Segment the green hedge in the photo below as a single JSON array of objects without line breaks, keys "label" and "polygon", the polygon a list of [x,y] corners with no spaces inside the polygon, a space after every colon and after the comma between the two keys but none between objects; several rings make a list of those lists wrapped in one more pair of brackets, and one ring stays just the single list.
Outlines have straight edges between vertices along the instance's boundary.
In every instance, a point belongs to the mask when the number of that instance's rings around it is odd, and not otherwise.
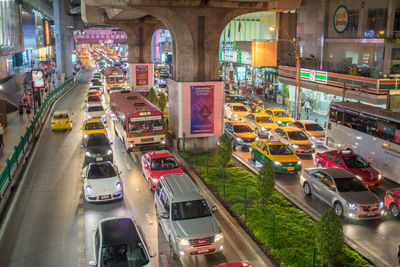
[{"label": "green hedge", "polygon": [[[264,208],[260,205],[259,198],[259,192],[255,175],[240,167],[235,167],[232,162],[225,170],[226,172],[225,189],[225,196],[223,196],[224,188],[224,182],[221,176],[221,170],[215,166],[215,159],[213,155],[190,155],[186,153],[182,153],[182,155],[207,184],[216,192],[233,214],[241,220],[258,242],[266,246],[272,255],[278,259],[283,266],[312,266],[314,257],[315,239],[314,235],[316,224],[305,212],[297,208],[278,192],[274,191]],[[368,262],[357,253],[346,246],[341,257],[343,266],[370,266]],[[244,188],[246,188],[247,204],[246,219],[245,214]],[[206,165],[208,158],[208,178]],[[318,255],[316,255],[317,266],[319,262]]]}]

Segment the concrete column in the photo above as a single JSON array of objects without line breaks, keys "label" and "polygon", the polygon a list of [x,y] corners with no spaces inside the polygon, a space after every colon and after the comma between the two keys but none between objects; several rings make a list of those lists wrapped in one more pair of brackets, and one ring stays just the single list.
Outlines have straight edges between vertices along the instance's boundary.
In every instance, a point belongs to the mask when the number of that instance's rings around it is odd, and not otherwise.
[{"label": "concrete column", "polygon": [[68,28],[68,26],[73,26],[73,19],[65,13],[66,8],[65,5],[66,2],[62,0],[54,0],[53,3],[55,22],[55,30],[56,52],[56,62],[57,68],[58,80],[63,76],[66,78],[72,76],[72,47],[73,41],[71,28]]}]

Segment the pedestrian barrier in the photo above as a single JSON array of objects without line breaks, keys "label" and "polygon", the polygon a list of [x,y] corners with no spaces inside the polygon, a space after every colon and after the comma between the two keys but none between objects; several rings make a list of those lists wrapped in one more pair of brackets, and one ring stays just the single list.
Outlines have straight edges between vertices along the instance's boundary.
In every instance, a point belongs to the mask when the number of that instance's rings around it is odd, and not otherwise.
[{"label": "pedestrian barrier", "polygon": [[51,103],[74,81],[74,78],[71,78],[66,81],[60,86],[48,94],[45,98],[37,112],[34,116],[26,130],[25,134],[20,137],[20,141],[14,148],[14,152],[11,157],[6,159],[6,164],[5,168],[1,171],[0,176],[0,199],[2,199],[5,192],[9,186],[13,184],[13,175],[16,171],[17,167],[20,165],[23,160],[25,155],[28,151],[29,144],[33,138],[39,134],[42,125],[44,121],[44,118],[48,111],[51,107]]}]

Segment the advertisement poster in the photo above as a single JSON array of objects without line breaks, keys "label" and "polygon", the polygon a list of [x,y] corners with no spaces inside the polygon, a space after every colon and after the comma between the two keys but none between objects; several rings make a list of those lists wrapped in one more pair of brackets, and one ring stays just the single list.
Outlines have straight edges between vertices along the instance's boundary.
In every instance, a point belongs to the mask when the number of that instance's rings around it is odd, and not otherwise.
[{"label": "advertisement poster", "polygon": [[143,66],[137,65],[136,68],[136,87],[140,88],[141,87],[148,87],[149,85],[148,68],[148,66]]},{"label": "advertisement poster", "polygon": [[45,87],[44,72],[43,70],[32,70],[32,75],[33,87],[36,88],[43,88]]},{"label": "advertisement poster", "polygon": [[196,134],[213,133],[214,129],[214,85],[208,86],[191,86],[191,134]]}]

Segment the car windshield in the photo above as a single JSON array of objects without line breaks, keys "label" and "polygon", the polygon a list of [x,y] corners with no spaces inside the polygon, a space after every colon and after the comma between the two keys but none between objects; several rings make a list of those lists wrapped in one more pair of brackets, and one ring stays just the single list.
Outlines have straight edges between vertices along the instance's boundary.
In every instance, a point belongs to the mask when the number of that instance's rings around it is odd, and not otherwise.
[{"label": "car windshield", "polygon": [[247,112],[247,111],[246,107],[242,106],[233,106],[233,110],[236,111],[238,111]]},{"label": "car windshield", "polygon": [[286,145],[270,145],[269,148],[271,155],[292,155],[293,153],[293,151]]},{"label": "car windshield", "polygon": [[130,134],[141,133],[145,133],[157,131],[162,131],[164,126],[162,121],[161,116],[156,116],[152,117],[142,117],[130,118],[129,121],[128,126],[128,130]]},{"label": "car windshield", "polygon": [[102,122],[90,122],[92,123],[87,123],[85,126],[85,130],[91,130],[104,129],[104,126]]},{"label": "car windshield", "polygon": [[89,169],[87,179],[100,179],[105,178],[114,177],[117,175],[114,169],[111,164],[91,164]]},{"label": "car windshield", "polygon": [[306,134],[304,132],[300,131],[291,131],[287,132],[287,133],[289,137],[289,139],[294,140],[308,140],[308,138]]},{"label": "car windshield", "polygon": [[57,113],[59,114],[54,114],[53,117],[55,119],[68,119],[68,113]]},{"label": "car windshield", "polygon": [[176,163],[175,159],[171,157],[166,157],[168,158],[156,158],[151,160],[151,169],[154,170],[168,170],[178,168],[178,164]]},{"label": "car windshield", "polygon": [[172,220],[183,220],[199,218],[209,216],[211,216],[211,212],[204,198],[200,200],[189,201],[174,203],[172,205]]},{"label": "car windshield", "polygon": [[245,125],[234,125],[233,128],[234,132],[237,133],[242,133],[253,132],[253,131],[249,126]]},{"label": "car windshield", "polygon": [[90,106],[92,107],[88,107],[88,112],[91,112],[104,111],[103,107],[101,106]]},{"label": "car windshield", "polygon": [[129,244],[118,245],[102,247],[101,258],[100,266],[105,267],[137,267],[146,265],[150,261],[145,248],[141,241],[137,241],[137,242]]},{"label": "car windshield", "polygon": [[89,135],[88,136],[87,147],[105,146],[108,146],[109,144],[109,143],[105,135],[106,134],[100,135],[95,134],[91,134]]},{"label": "car windshield", "polygon": [[270,117],[264,116],[266,117],[256,117],[256,122],[259,123],[273,123],[273,121]]},{"label": "car windshield", "polygon": [[282,111],[275,111],[274,114],[275,117],[289,117],[289,116],[286,112]]},{"label": "car windshield", "polygon": [[95,95],[91,95],[89,96],[88,97],[88,102],[99,102],[101,101],[100,96]]},{"label": "car windshield", "polygon": [[353,156],[351,157],[343,157],[345,163],[348,168],[368,168],[369,166],[369,165],[364,159],[359,156]]},{"label": "car windshield", "polygon": [[305,129],[308,131],[324,131],[324,129],[318,124],[305,124]]},{"label": "car windshield", "polygon": [[358,178],[354,177],[350,177],[348,178],[339,178],[335,179],[335,183],[338,191],[341,192],[360,192],[369,190],[367,188]]}]

